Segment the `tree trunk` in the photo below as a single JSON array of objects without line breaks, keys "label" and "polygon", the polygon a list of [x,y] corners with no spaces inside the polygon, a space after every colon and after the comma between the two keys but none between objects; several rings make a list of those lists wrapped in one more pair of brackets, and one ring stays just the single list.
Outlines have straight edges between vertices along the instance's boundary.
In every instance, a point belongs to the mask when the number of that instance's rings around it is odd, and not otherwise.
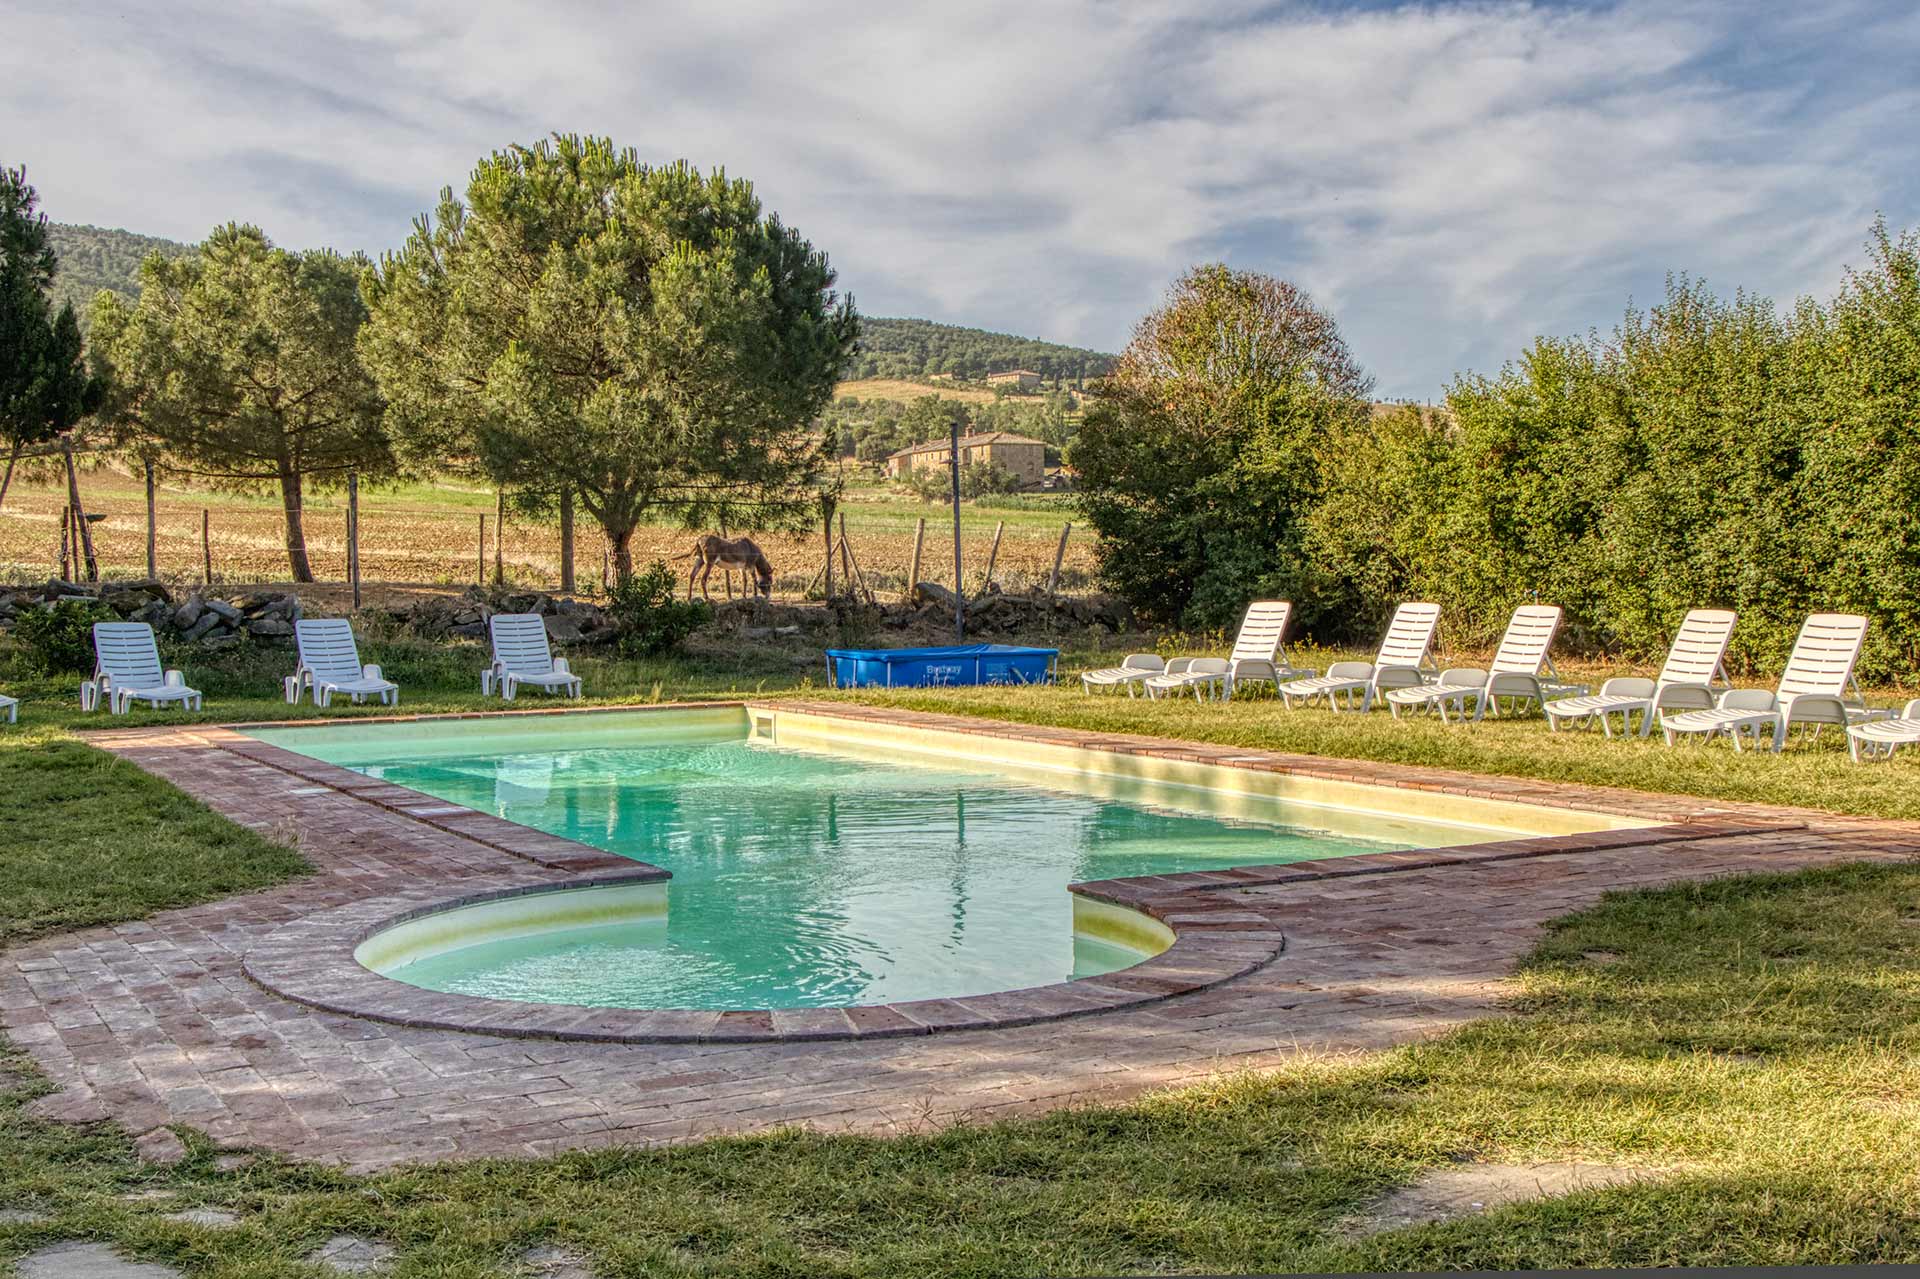
[{"label": "tree trunk", "polygon": [[631,546],[632,528],[618,529],[603,526],[612,552],[615,583],[624,583],[631,578],[633,569]]},{"label": "tree trunk", "polygon": [[576,590],[575,565],[574,493],[570,488],[563,488],[560,499],[561,581],[561,593],[571,596]]},{"label": "tree trunk", "polygon": [[97,560],[91,536],[90,525],[85,516],[85,509],[80,498],[71,438],[64,440],[64,457],[69,489],[70,505],[73,511],[79,535],[78,551],[84,551],[86,576],[89,582],[97,582],[99,577]]},{"label": "tree trunk", "polygon": [[280,478],[285,516],[285,539],[293,580],[297,583],[310,583],[314,581],[308,557],[304,533],[302,475],[283,465],[280,471]]},{"label": "tree trunk", "polygon": [[23,447],[22,443],[16,442],[11,450],[5,472],[4,479],[0,479],[0,505],[3,505],[18,459]]}]

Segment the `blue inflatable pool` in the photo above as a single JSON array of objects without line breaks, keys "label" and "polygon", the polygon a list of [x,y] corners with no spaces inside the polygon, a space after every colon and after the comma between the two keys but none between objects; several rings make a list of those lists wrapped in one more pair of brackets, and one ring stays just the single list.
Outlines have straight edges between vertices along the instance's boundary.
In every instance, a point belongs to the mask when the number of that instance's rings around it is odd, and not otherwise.
[{"label": "blue inflatable pool", "polygon": [[830,686],[842,688],[956,686],[992,684],[1029,684],[1053,681],[1059,650],[983,643],[979,645],[869,650],[826,650]]}]

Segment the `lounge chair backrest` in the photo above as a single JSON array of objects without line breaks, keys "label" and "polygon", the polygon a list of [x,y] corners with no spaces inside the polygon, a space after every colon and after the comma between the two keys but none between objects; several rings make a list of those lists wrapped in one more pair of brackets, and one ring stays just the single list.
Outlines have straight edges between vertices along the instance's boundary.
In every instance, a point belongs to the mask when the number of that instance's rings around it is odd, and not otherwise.
[{"label": "lounge chair backrest", "polygon": [[1166,660],[1157,654],[1136,653],[1127,655],[1123,660],[1120,669],[1156,672],[1163,672],[1166,668]]},{"label": "lounge chair backrest", "polygon": [[1802,627],[1789,658],[1778,689],[1781,696],[1812,694],[1845,698],[1868,625],[1868,619],[1864,615],[1812,614]]},{"label": "lounge chair backrest", "polygon": [[1920,698],[1916,698],[1907,702],[1900,715],[1901,719],[1920,720]]},{"label": "lounge chair backrest", "polygon": [[1680,684],[1707,686],[1726,683],[1723,662],[1737,615],[1731,610],[1696,609],[1687,613],[1672,644],[1658,679],[1659,685]]},{"label": "lounge chair backrest", "polygon": [[1282,642],[1292,607],[1290,601],[1257,601],[1250,605],[1241,625],[1231,656],[1232,661],[1272,661],[1282,649]]},{"label": "lounge chair backrest", "polygon": [[96,655],[96,674],[108,675],[113,685],[123,688],[160,688],[165,680],[153,628],[146,623],[102,622],[93,625],[93,638]]},{"label": "lounge chair backrest", "polygon": [[502,671],[517,674],[551,675],[554,668],[547,632],[542,618],[536,614],[496,614],[489,620],[494,659]]},{"label": "lounge chair backrest", "polygon": [[300,664],[312,673],[320,683],[354,683],[364,675],[350,621],[344,618],[320,619],[302,619],[295,622],[295,637]]},{"label": "lounge chair backrest", "polygon": [[1192,659],[1185,668],[1185,673],[1196,675],[1205,674],[1214,675],[1226,673],[1230,667],[1228,659],[1201,657]]},{"label": "lounge chair backrest", "polygon": [[1562,618],[1562,610],[1556,605],[1528,605],[1515,609],[1490,667],[1491,673],[1536,676],[1549,664],[1549,651]]},{"label": "lounge chair backrest", "polygon": [[1433,639],[1440,610],[1437,604],[1421,602],[1403,603],[1397,607],[1376,657],[1375,667],[1401,667],[1418,668],[1425,664]]}]

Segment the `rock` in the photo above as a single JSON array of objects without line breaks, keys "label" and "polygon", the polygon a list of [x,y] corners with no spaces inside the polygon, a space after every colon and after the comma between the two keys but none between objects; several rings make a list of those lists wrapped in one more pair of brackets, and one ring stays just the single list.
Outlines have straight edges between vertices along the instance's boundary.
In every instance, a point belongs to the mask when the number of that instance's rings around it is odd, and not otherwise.
[{"label": "rock", "polygon": [[478,621],[454,625],[449,627],[447,633],[452,636],[464,638],[480,638],[487,633],[487,625]]},{"label": "rock", "polygon": [[257,638],[284,638],[292,635],[294,629],[291,623],[278,617],[262,616],[248,621],[245,626],[248,632]]},{"label": "rock", "polygon": [[583,1255],[566,1248],[543,1244],[526,1250],[519,1257],[520,1265],[538,1279],[592,1279],[591,1272]]},{"label": "rock", "polygon": [[210,650],[223,649],[235,646],[240,643],[241,637],[238,633],[227,632],[208,636],[199,641],[201,648]]},{"label": "rock", "polygon": [[1456,1218],[1520,1202],[1641,1181],[1660,1175],[1657,1170],[1629,1165],[1550,1163],[1515,1165],[1468,1163],[1433,1170],[1416,1182],[1376,1201],[1360,1216],[1346,1223],[1343,1231],[1349,1238]]},{"label": "rock", "polygon": [[914,589],[914,598],[921,603],[933,603],[941,605],[950,611],[955,607],[957,600],[953,591],[932,582],[917,583]]},{"label": "rock", "polygon": [[235,1172],[251,1166],[255,1160],[252,1154],[241,1152],[219,1154],[213,1161],[213,1167],[219,1172]]},{"label": "rock", "polygon": [[206,611],[205,605],[198,593],[192,593],[174,610],[173,623],[175,628],[184,632],[193,627]]},{"label": "rock", "polygon": [[581,639],[583,632],[578,622],[570,617],[558,615],[549,615],[544,618],[544,625],[551,642],[558,644],[567,644],[576,642]]},{"label": "rock", "polygon": [[125,583],[120,589],[140,592],[150,597],[170,604],[172,600],[171,591],[160,579],[146,578]]},{"label": "rock", "polygon": [[129,615],[129,620],[158,626],[171,616],[171,607],[167,601],[156,599],[150,599],[146,604]]},{"label": "rock", "polygon": [[235,1213],[226,1210],[213,1208],[195,1208],[163,1214],[164,1219],[173,1222],[211,1228],[228,1228],[238,1224],[240,1217]]},{"label": "rock", "polygon": [[326,1265],[343,1273],[365,1273],[381,1267],[395,1254],[392,1247],[374,1240],[344,1234],[334,1236],[304,1258],[307,1262]]},{"label": "rock", "polygon": [[207,610],[225,622],[232,623],[240,621],[242,617],[241,610],[224,601],[210,598],[204,601]]},{"label": "rock", "polygon": [[188,642],[197,641],[223,625],[223,618],[210,610],[200,612],[197,619],[182,632],[182,639]]},{"label": "rock", "polygon": [[118,613],[124,616],[143,608],[151,602],[150,597],[141,592],[122,590],[117,590],[101,596],[101,602]]},{"label": "rock", "polygon": [[135,1142],[137,1152],[143,1161],[164,1166],[174,1166],[185,1160],[189,1152],[183,1141],[169,1128],[157,1127],[140,1135]]},{"label": "rock", "polygon": [[44,1224],[52,1219],[49,1214],[33,1210],[10,1208],[0,1208],[0,1226],[11,1225],[35,1225]]},{"label": "rock", "polygon": [[19,1279],[174,1279],[182,1273],[174,1268],[153,1263],[131,1261],[119,1255],[110,1244],[70,1242],[48,1247],[26,1255],[16,1263]]}]

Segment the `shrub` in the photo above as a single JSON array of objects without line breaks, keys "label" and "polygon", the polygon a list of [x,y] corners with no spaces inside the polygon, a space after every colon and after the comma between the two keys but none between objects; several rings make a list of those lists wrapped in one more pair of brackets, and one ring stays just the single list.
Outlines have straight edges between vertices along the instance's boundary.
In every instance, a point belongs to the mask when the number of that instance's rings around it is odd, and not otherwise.
[{"label": "shrub", "polygon": [[84,674],[93,669],[92,627],[95,623],[120,620],[112,610],[93,600],[65,599],[48,607],[28,610],[17,616],[14,632],[20,660],[29,671],[41,674],[77,672]]},{"label": "shrub", "polygon": [[677,597],[678,577],[663,561],[658,560],[612,587],[606,608],[615,628],[616,650],[624,657],[660,656],[678,649],[692,632],[711,619],[712,609],[705,601],[682,601]]}]

